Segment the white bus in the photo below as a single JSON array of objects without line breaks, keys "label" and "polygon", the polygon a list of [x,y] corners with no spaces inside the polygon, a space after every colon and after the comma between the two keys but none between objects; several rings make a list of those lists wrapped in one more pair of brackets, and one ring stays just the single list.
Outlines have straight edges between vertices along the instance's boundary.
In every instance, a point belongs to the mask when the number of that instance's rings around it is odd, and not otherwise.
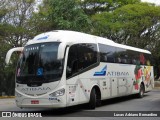
[{"label": "white bus", "polygon": [[150,91],[154,86],[154,76],[151,55],[149,51],[116,43],[108,39],[83,33],[78,32],[61,30],[57,30],[40,34],[33,38],[33,40],[29,40],[24,47],[14,48],[8,51],[6,58],[6,63],[10,63],[9,62],[11,55],[14,51],[22,51],[17,65],[15,81],[16,81],[15,96],[17,106],[21,108],[49,107],[53,108],[57,108],[70,106],[79,104],[88,103],[89,108],[93,109],[103,100],[111,98],[133,94],[137,94],[138,97],[143,97],[144,93]]}]

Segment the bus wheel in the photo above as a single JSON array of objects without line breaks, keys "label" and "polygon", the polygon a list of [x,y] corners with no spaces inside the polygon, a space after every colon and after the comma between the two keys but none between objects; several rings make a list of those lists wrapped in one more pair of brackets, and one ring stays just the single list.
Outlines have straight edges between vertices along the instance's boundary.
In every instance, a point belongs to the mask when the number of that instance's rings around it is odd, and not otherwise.
[{"label": "bus wheel", "polygon": [[90,97],[89,106],[88,104],[89,109],[95,109],[96,107],[96,92],[94,87],[91,92]]},{"label": "bus wheel", "polygon": [[144,89],[144,85],[142,84],[141,83],[140,88],[138,95],[139,98],[143,98],[145,90]]}]

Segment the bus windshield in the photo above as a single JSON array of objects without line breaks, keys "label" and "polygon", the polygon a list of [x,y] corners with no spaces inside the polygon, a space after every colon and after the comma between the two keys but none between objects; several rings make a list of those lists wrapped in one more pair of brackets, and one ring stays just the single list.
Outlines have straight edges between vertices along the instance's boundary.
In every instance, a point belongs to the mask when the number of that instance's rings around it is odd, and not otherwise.
[{"label": "bus windshield", "polygon": [[36,82],[40,83],[51,82],[55,81],[60,80],[60,79],[62,75],[62,60],[57,59],[58,49],[58,48],[60,44],[59,42],[51,42],[47,43],[41,43],[29,45],[25,47],[22,53],[18,62],[16,73],[16,82],[26,84]]}]

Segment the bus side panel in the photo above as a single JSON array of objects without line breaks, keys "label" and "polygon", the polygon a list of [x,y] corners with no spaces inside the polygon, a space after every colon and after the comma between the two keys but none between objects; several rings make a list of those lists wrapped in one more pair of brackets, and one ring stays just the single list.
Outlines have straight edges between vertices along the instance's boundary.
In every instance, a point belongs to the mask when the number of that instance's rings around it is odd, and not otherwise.
[{"label": "bus side panel", "polygon": [[153,66],[145,66],[143,70],[143,80],[145,87],[145,92],[152,90],[154,87],[154,79]]},{"label": "bus side panel", "polygon": [[118,78],[118,82],[117,80],[118,84],[118,88],[117,86],[118,90],[118,95],[126,95],[128,93],[129,89],[129,79],[127,78]]},{"label": "bus side panel", "polygon": [[110,93],[112,97],[116,97],[118,94],[118,90],[117,87],[118,89],[117,85],[118,87],[117,81],[118,83],[117,78],[111,78],[110,80],[111,86]]},{"label": "bus side panel", "polygon": [[111,86],[110,79],[109,78],[105,78],[101,80],[99,80],[100,82],[101,96],[102,99],[106,99],[110,97],[111,97],[111,95],[110,91],[111,87],[109,86]]},{"label": "bus side panel", "polygon": [[79,91],[80,89],[79,93],[80,97],[79,101],[80,103],[84,103],[89,102],[90,98],[91,86],[93,83],[90,78],[82,78],[81,74],[80,76],[79,83],[80,87]]},{"label": "bus side panel", "polygon": [[79,97],[80,99],[79,92],[79,87],[78,80],[78,76],[74,76],[76,77],[73,77],[69,79],[67,79],[66,83],[67,83],[66,87],[67,85],[66,89],[68,90],[66,90],[67,100],[67,106],[71,106],[74,105],[79,104]]}]

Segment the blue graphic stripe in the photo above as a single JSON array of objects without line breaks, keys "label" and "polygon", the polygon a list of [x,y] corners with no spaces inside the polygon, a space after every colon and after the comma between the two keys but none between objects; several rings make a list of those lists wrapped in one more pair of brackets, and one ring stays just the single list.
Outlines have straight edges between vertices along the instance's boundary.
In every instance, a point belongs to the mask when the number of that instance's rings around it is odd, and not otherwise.
[{"label": "blue graphic stripe", "polygon": [[99,72],[95,72],[94,75],[95,76],[105,76],[106,75],[107,65]]},{"label": "blue graphic stripe", "polygon": [[42,37],[37,39],[37,40],[41,40],[46,39],[50,36],[46,36]]},{"label": "blue graphic stripe", "polygon": [[102,71],[106,71],[107,69],[107,64],[102,70]]},{"label": "blue graphic stripe", "polygon": [[94,76],[105,76],[106,75],[106,71],[101,71],[103,72],[95,72]]}]

